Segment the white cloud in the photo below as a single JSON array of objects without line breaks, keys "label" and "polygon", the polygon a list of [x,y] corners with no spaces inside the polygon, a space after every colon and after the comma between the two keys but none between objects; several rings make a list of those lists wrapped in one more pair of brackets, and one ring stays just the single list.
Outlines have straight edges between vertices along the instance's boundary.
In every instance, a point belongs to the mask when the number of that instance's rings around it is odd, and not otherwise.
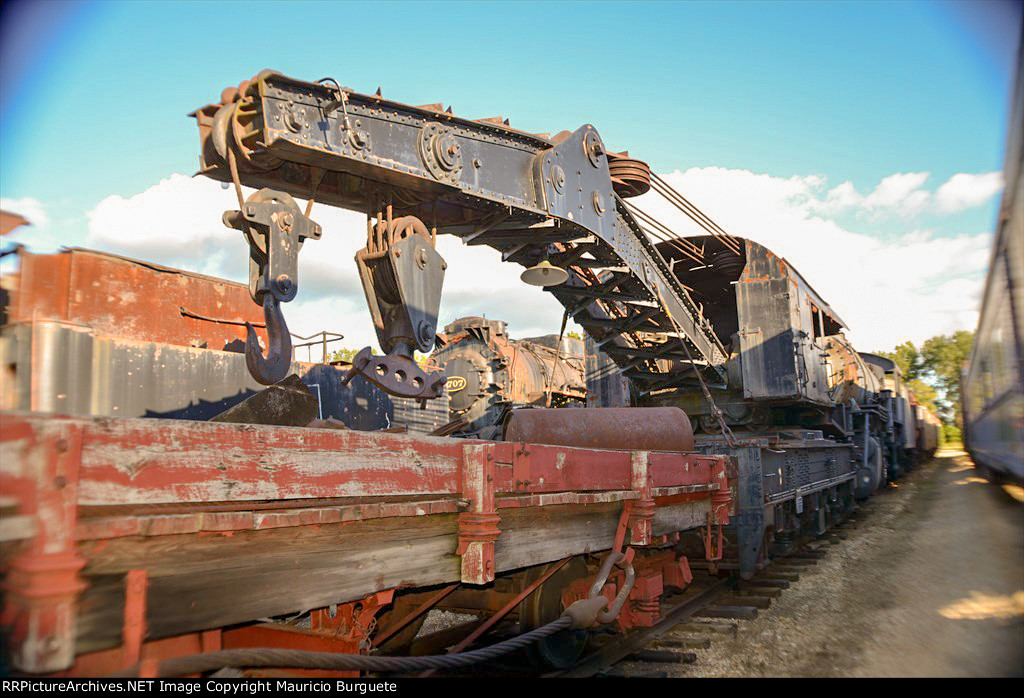
[{"label": "white cloud", "polygon": [[[850,338],[860,350],[888,349],[909,338],[917,344],[934,335],[974,328],[992,237],[987,233],[940,237],[927,230],[913,229],[893,240],[885,241],[867,234],[846,229],[821,212],[834,209],[833,203],[850,197],[852,189],[844,184],[827,191],[820,177],[779,178],[747,171],[711,167],[677,171],[664,178],[733,236],[748,237],[787,259],[848,325]],[[634,201],[663,223],[684,235],[705,235],[699,227],[652,192]],[[908,200],[924,180],[918,176],[894,175],[875,198],[876,204]]]},{"label": "white cloud", "polygon": [[26,219],[34,226],[41,227],[46,226],[50,220],[45,210],[44,204],[37,199],[32,197],[23,197],[21,198],[0,198],[0,209],[23,216]]},{"label": "white cloud", "polygon": [[[862,195],[849,180],[828,191],[824,199],[816,198],[817,188],[812,187],[808,194],[815,197],[810,204],[810,210],[827,215],[850,212],[865,220],[874,221],[884,218],[910,219],[922,214],[942,214],[955,213],[982,205],[1000,192],[1003,184],[1001,174],[997,172],[978,174],[957,173],[933,192],[923,188],[930,176],[928,172],[894,173],[882,179],[870,193]],[[810,184],[816,181],[825,183],[820,179],[803,178]]]},{"label": "white cloud", "polygon": [[906,218],[918,214],[927,204],[930,197],[929,193],[920,189],[928,178],[928,173],[898,173],[884,177],[871,194],[864,198],[860,205],[870,211],[888,211],[897,212]]},{"label": "white cloud", "polygon": [[[225,227],[221,221],[223,211],[238,208],[236,193],[207,178],[174,174],[133,197],[110,196],[102,200],[90,213],[87,246],[245,283],[248,278],[248,248],[241,232]],[[323,227],[321,240],[306,240],[299,256],[299,296],[283,308],[291,331],[305,336],[324,329],[346,335],[342,345],[354,348],[378,344],[354,261],[355,252],[365,244],[365,218],[362,214],[316,204],[310,216]],[[507,321],[514,336],[529,336],[558,332],[562,308],[551,295],[519,281],[521,266],[502,263],[498,252],[483,246],[465,246],[454,236],[439,236],[437,249],[448,262],[439,321],[441,327],[460,316],[485,313],[489,317]],[[254,190],[242,188],[246,198]]]},{"label": "white cloud", "polygon": [[[849,325],[851,338],[860,350],[887,349],[908,338],[918,343],[932,335],[973,328],[992,236],[986,233],[942,238],[925,229],[911,229],[897,239],[886,241],[841,227],[830,215],[854,205],[865,211],[918,204],[927,175],[919,172],[887,176],[870,195],[862,198],[848,182],[830,189],[822,176],[780,177],[709,166],[665,175],[672,185],[732,234],[753,239],[788,259]],[[221,213],[238,207],[234,192],[209,179],[172,175],[136,196],[106,198],[89,213],[89,246],[243,282],[247,280],[247,246],[240,232],[222,226]],[[311,215],[323,228],[323,239],[307,241],[299,258],[299,297],[284,307],[291,330],[304,336],[324,329],[347,335],[343,345],[356,348],[377,343],[353,259],[366,238],[364,216],[318,204]],[[499,253],[484,246],[465,246],[454,236],[440,236],[437,247],[448,263],[440,317],[441,326],[462,315],[479,314],[508,321],[511,334],[519,337],[558,332],[562,308],[549,294],[519,281],[520,265],[501,263]],[[638,203],[682,235],[698,235],[704,232],[667,203],[648,193]],[[962,201],[976,201],[962,193],[971,188],[957,184]]]},{"label": "white cloud", "polygon": [[946,212],[955,212],[977,206],[985,202],[1000,192],[1003,186],[1003,179],[1000,171],[981,174],[958,173],[952,177],[936,191],[935,198],[939,210]]}]

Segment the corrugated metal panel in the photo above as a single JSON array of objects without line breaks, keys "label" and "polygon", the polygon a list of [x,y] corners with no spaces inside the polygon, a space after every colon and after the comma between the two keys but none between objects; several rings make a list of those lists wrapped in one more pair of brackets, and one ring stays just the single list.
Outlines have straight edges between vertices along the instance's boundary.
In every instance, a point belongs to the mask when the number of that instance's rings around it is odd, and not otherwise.
[{"label": "corrugated metal panel", "polygon": [[[207,420],[264,388],[248,374],[244,354],[98,336],[85,327],[49,320],[3,328],[4,360],[15,364],[13,378],[4,381],[2,403],[14,409],[83,416],[117,416]],[[340,386],[344,373],[331,366],[294,361],[290,367],[319,398],[322,416],[334,418],[357,430],[381,429],[389,426],[393,411],[390,399],[381,391],[358,376],[347,387]]]},{"label": "corrugated metal panel", "polygon": [[410,432],[423,433],[428,433],[448,423],[451,419],[449,409],[449,398],[447,392],[438,398],[427,401],[425,407],[421,409],[419,400],[404,398],[391,398],[394,408],[392,426],[406,426]]}]

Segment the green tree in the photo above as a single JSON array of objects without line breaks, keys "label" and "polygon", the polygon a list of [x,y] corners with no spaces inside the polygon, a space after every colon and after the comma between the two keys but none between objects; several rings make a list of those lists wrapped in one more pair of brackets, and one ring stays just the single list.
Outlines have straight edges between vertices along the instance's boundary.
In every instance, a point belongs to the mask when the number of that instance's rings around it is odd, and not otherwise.
[{"label": "green tree", "polygon": [[915,398],[918,402],[926,407],[932,412],[937,414],[939,411],[937,403],[938,394],[935,388],[927,383],[922,379],[916,379],[905,382],[908,388],[913,394]]},{"label": "green tree", "polygon": [[358,352],[358,349],[342,348],[335,351],[329,355],[329,361],[334,362],[342,361],[351,363],[352,360]]},{"label": "green tree", "polygon": [[[342,348],[335,351],[329,355],[329,362],[344,362],[351,363],[353,359],[360,350],[348,348]],[[429,364],[429,355],[414,352],[415,361],[422,367],[427,368]],[[381,349],[372,346],[371,351],[374,355],[381,355]]]},{"label": "green tree", "polygon": [[879,351],[874,353],[894,361],[900,369],[906,381],[909,382],[913,380],[922,378],[925,368],[923,359],[919,351],[911,341],[907,341],[895,347],[892,352]]},{"label": "green tree", "polygon": [[962,330],[950,335],[935,336],[925,341],[921,349],[921,355],[925,369],[935,378],[933,382],[939,390],[945,413],[944,415],[946,423],[954,423],[959,427],[962,423],[960,396],[960,377],[962,368],[970,353],[973,341],[973,332]]},{"label": "green tree", "polygon": [[937,335],[925,341],[920,350],[910,340],[898,345],[891,351],[877,351],[873,353],[893,360],[903,373],[905,383],[918,401],[940,416],[947,425],[961,425],[961,414],[959,384],[961,368],[970,351],[973,335],[970,331],[959,331],[951,335]]}]

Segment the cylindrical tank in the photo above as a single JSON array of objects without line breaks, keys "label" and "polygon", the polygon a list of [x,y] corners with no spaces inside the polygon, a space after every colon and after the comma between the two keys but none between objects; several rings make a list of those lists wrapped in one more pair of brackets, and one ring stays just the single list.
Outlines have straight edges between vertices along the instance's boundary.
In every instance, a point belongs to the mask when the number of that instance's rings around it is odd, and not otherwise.
[{"label": "cylindrical tank", "polygon": [[688,452],[694,450],[694,438],[690,421],[684,411],[676,407],[655,407],[651,408],[587,408],[558,410],[546,409],[515,409],[506,420],[504,439],[510,441],[599,449],[625,450],[672,451]]},{"label": "cylindrical tank", "polygon": [[431,362],[445,372],[451,419],[464,418],[469,424],[460,431],[465,434],[487,439],[498,438],[502,414],[509,406],[546,405],[550,389],[550,407],[584,405],[586,397],[583,341],[564,337],[559,350],[557,334],[523,340],[509,340],[506,331],[506,323],[481,317],[467,317],[454,321],[445,328],[447,344],[432,354]]}]

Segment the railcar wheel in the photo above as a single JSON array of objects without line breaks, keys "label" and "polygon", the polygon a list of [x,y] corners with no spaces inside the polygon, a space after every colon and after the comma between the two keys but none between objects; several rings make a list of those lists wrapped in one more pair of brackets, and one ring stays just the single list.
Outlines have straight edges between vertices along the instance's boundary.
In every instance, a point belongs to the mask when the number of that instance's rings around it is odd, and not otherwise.
[{"label": "railcar wheel", "polygon": [[[562,600],[562,591],[573,581],[586,577],[589,573],[583,557],[576,557],[565,565],[524,601],[521,610],[521,630],[525,632],[555,620],[566,610]],[[563,669],[573,665],[583,653],[587,642],[587,632],[582,630],[567,630],[536,642],[527,652],[535,663],[556,669]],[[540,577],[549,567],[545,566],[531,571],[527,578],[527,584]]]}]

